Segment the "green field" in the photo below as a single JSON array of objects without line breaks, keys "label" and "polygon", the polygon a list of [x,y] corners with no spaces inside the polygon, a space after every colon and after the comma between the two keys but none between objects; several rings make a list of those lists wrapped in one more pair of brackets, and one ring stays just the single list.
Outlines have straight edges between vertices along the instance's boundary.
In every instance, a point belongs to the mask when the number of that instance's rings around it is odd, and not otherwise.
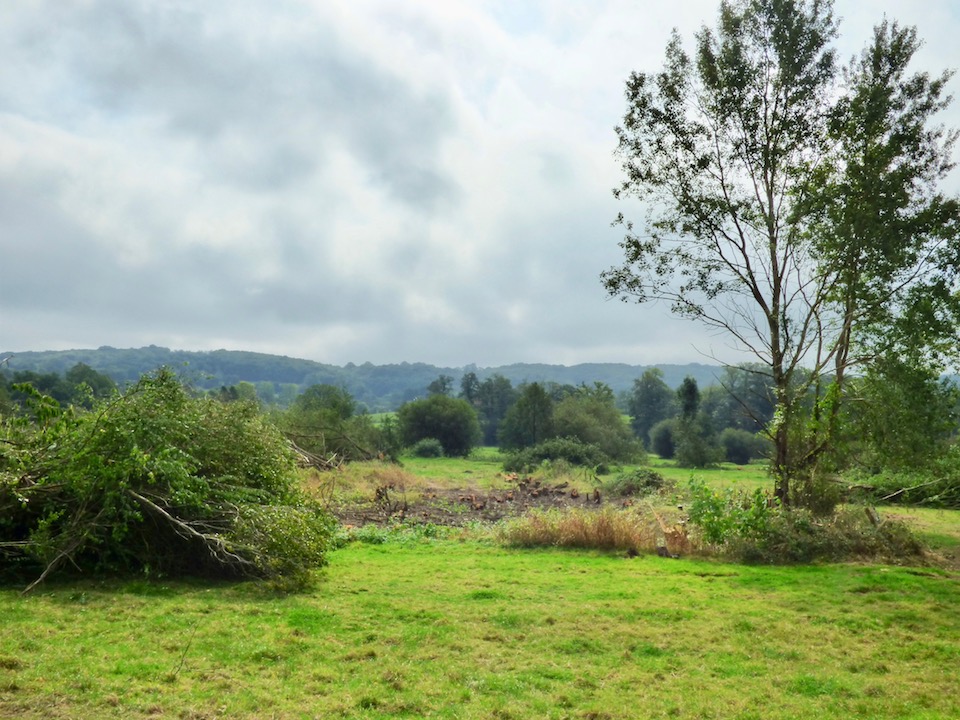
[{"label": "green field", "polygon": [[183,718],[435,717],[442,718],[909,718],[933,720],[960,716],[960,585],[955,577],[937,570],[852,565],[768,568],[646,557],[633,559],[590,552],[510,551],[474,539],[413,540],[374,545],[354,543],[336,552],[318,588],[303,595],[275,596],[256,584],[220,585],[146,582],[76,583],[52,586],[26,598],[9,589],[0,593],[0,716],[32,718],[172,717]]},{"label": "green field", "polygon": [[[279,595],[260,583],[166,582],[162,580],[58,581],[23,597],[17,588],[0,589],[0,717],[21,718],[471,718],[714,718],[719,719],[890,718],[937,720],[960,716],[960,579],[954,554],[960,546],[960,512],[890,507],[880,514],[906,520],[949,561],[922,567],[851,564],[773,567],[583,551],[508,549],[496,544],[488,528],[405,530],[354,533],[369,542],[351,541],[335,551],[313,590]],[[431,485],[488,487],[505,481],[495,452],[483,451],[469,460],[404,460],[404,468],[354,466],[337,481],[348,491],[361,495],[377,484],[363,472],[395,472]],[[761,465],[696,471],[712,485],[751,488],[767,481]],[[682,485],[692,473],[654,461],[655,468]]]}]

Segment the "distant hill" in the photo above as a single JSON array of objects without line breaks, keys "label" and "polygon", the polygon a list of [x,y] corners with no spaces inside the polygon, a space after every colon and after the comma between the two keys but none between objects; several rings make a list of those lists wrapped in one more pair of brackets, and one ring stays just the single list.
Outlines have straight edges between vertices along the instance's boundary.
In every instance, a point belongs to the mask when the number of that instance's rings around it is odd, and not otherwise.
[{"label": "distant hill", "polygon": [[[516,386],[524,382],[552,382],[574,385],[604,382],[617,393],[631,389],[634,380],[651,367],[612,363],[592,363],[569,366],[542,364],[515,364],[486,368],[470,365],[461,368],[441,367],[423,363],[330,365],[308,360],[254,352],[219,350],[202,352],[174,350],[152,346],[134,349],[101,348],[51,351],[1,352],[0,358],[11,356],[4,367],[12,371],[29,371],[62,374],[79,362],[109,376],[121,386],[134,382],[143,374],[164,366],[176,371],[194,386],[205,389],[234,385],[242,381],[256,384],[262,396],[270,387],[280,401],[288,400],[312,384],[329,384],[343,387],[372,411],[394,409],[404,402],[424,394],[429,383],[442,375],[452,376],[456,390],[465,372],[474,372],[482,380],[496,373],[506,377]],[[721,371],[721,367],[694,363],[684,365],[658,364],[668,385],[676,388],[688,374],[696,379],[701,388],[714,384]]]}]

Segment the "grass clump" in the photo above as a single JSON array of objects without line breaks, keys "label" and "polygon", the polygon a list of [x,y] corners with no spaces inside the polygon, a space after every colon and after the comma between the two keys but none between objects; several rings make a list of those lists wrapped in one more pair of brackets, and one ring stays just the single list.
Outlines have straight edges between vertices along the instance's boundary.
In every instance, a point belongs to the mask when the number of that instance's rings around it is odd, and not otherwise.
[{"label": "grass clump", "polygon": [[532,511],[517,519],[505,522],[498,530],[498,539],[506,545],[516,547],[556,547],[623,551],[632,553],[655,552],[658,546],[658,524],[656,518],[638,512],[608,508],[593,510],[576,509]]}]

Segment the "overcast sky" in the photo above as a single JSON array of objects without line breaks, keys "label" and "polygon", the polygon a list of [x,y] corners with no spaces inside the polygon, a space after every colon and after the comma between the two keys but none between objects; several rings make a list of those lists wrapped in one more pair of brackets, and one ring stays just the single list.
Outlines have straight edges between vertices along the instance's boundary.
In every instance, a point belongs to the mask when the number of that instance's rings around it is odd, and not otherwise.
[{"label": "overcast sky", "polygon": [[[630,70],[659,70],[670,29],[676,26],[685,38],[716,18],[717,0],[192,0],[17,0],[0,5],[0,351],[158,345],[187,350],[233,349],[267,352],[333,363],[429,362],[437,365],[608,362],[642,364],[738,359],[727,340],[670,315],[666,307],[626,305],[606,298],[598,274],[620,261],[620,232],[609,224],[619,211],[641,220],[639,206],[613,201],[611,190],[620,180],[613,129],[624,113],[623,87]],[[925,42],[919,64],[932,71],[960,67],[960,3],[956,0],[838,0],[844,58],[859,50],[882,14],[916,26]],[[960,128],[960,108],[944,120]]]}]

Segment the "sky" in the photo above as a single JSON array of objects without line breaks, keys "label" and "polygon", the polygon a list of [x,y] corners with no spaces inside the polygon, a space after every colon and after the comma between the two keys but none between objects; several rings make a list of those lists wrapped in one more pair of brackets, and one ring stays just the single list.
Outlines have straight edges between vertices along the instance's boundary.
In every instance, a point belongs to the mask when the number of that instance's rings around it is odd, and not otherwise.
[{"label": "sky", "polygon": [[[702,24],[714,25],[718,0],[25,0],[0,5],[0,352],[156,345],[185,350],[244,349],[338,364],[421,362],[444,366],[603,362],[638,364],[747,360],[728,339],[670,314],[667,306],[626,304],[607,297],[598,276],[621,261],[621,231],[610,224],[619,212],[641,221],[638,201],[616,201],[611,191],[621,180],[614,130],[626,108],[622,90],[630,71],[658,71],[672,27],[689,41]],[[960,67],[960,3],[956,0],[837,0],[843,59],[857,53],[882,15],[916,26],[925,43],[915,67],[933,72]],[[960,128],[960,108],[954,106],[941,119]]]}]

